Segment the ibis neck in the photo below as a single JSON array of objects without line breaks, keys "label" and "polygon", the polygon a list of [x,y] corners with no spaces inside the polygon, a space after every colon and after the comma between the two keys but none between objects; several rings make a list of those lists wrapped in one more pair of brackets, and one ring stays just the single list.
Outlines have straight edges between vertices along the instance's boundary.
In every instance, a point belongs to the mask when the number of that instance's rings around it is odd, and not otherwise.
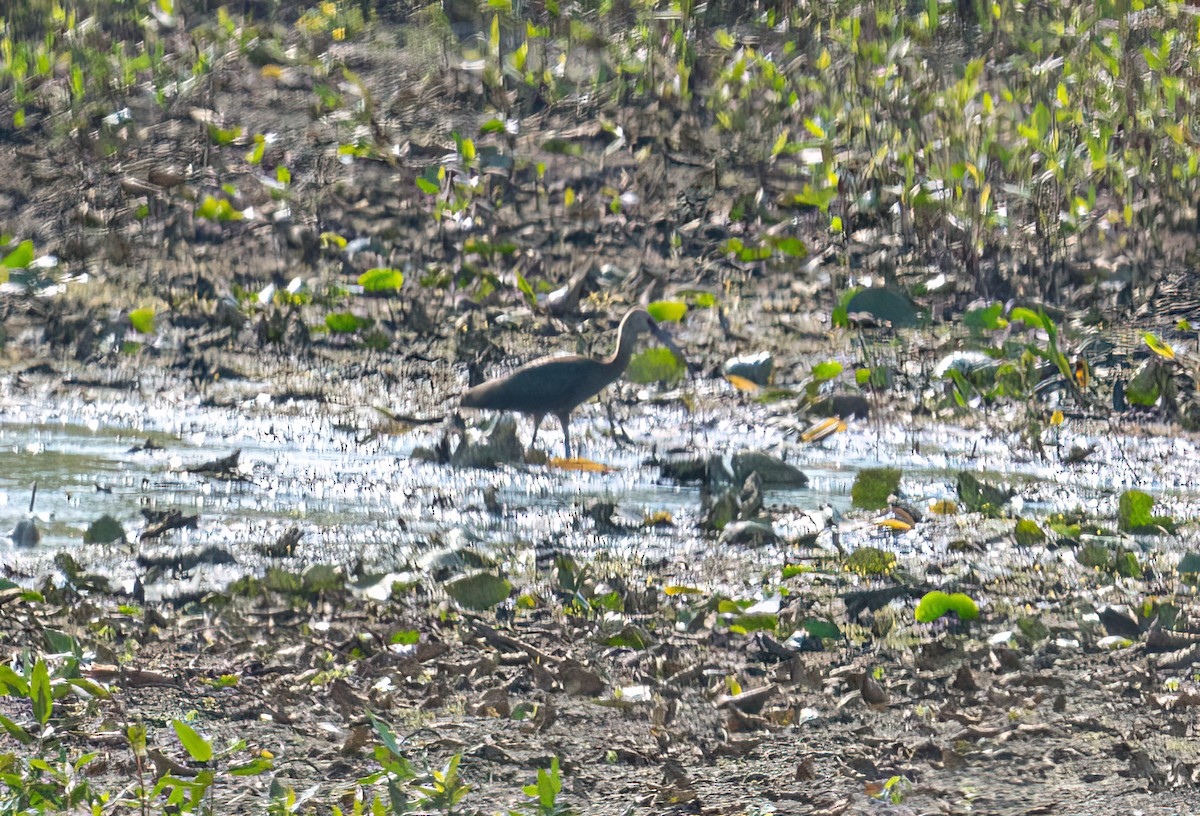
[{"label": "ibis neck", "polygon": [[605,367],[615,371],[618,377],[628,365],[635,347],[637,338],[637,332],[628,330],[626,326],[622,325],[619,332],[617,343],[617,347],[611,355],[603,361]]}]

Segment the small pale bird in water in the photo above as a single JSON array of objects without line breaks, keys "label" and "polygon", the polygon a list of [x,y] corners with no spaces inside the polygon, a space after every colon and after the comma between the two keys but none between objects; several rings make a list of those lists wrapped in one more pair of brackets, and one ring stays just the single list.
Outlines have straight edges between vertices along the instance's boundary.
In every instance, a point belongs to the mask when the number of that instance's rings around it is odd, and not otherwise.
[{"label": "small pale bird in water", "polygon": [[638,336],[648,331],[682,361],[684,357],[668,333],[664,331],[644,308],[633,308],[623,318],[619,327],[616,350],[608,358],[598,359],[573,355],[541,358],[515,370],[506,376],[487,381],[466,391],[461,398],[461,407],[517,412],[533,416],[534,432],[529,447],[535,444],[541,422],[547,414],[557,417],[563,430],[566,459],[571,459],[569,424],[570,413],[578,406],[597,394],[620,377],[630,362]]}]

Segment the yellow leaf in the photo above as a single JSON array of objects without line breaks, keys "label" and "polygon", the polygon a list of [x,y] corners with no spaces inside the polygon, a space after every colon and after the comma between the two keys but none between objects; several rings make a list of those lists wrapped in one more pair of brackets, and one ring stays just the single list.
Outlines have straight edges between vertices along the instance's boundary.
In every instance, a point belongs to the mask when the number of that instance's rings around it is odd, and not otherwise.
[{"label": "yellow leaf", "polygon": [[265,78],[274,79],[281,79],[283,72],[281,66],[274,64],[267,64],[262,67],[260,71],[261,75]]},{"label": "yellow leaf", "polygon": [[606,473],[613,472],[616,468],[583,458],[576,458],[566,459],[558,457],[550,458],[548,465],[553,468],[568,471],[589,472]]},{"label": "yellow leaf", "polygon": [[848,426],[845,422],[838,417],[830,417],[809,427],[801,436],[802,441],[807,442],[817,441],[837,432],[845,431]]},{"label": "yellow leaf", "polygon": [[887,517],[875,520],[875,524],[879,527],[900,532],[904,532],[912,529],[912,525],[898,518]]},{"label": "yellow leaf", "polygon": [[831,57],[827,49],[823,49],[816,63],[816,67],[820,72],[828,69],[831,64]]},{"label": "yellow leaf", "polygon": [[570,187],[567,187],[564,193],[564,208],[570,208],[574,203],[576,198],[574,189]]},{"label": "yellow leaf", "polygon": [[934,502],[930,507],[930,512],[939,515],[955,515],[958,511],[957,504],[953,501],[944,499]]},{"label": "yellow leaf", "polygon": [[1051,416],[1050,423],[1053,426],[1061,426],[1064,422],[1064,413],[1060,410],[1055,410]]},{"label": "yellow leaf", "polygon": [[693,587],[673,585],[664,587],[663,591],[667,596],[690,595],[696,595],[703,594],[701,589]]},{"label": "yellow leaf", "polygon": [[726,380],[739,390],[753,393],[760,390],[760,386],[749,379],[736,375],[725,375]]},{"label": "yellow leaf", "polygon": [[668,526],[673,526],[673,519],[671,513],[664,511],[659,511],[645,515],[643,522],[643,526],[650,527],[661,525]]},{"label": "yellow leaf", "polygon": [[1156,335],[1149,332],[1143,332],[1143,338],[1147,346],[1158,355],[1168,360],[1174,360],[1176,356],[1172,347]]}]

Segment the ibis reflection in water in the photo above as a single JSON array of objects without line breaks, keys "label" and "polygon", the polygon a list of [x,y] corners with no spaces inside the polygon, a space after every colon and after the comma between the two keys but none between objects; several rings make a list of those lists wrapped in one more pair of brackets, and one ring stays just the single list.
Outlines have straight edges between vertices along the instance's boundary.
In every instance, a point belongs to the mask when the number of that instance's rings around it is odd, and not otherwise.
[{"label": "ibis reflection in water", "polygon": [[461,398],[461,407],[516,412],[529,415],[534,419],[534,431],[530,447],[535,444],[541,422],[547,414],[557,417],[563,429],[565,456],[571,458],[569,423],[570,414],[578,406],[597,394],[620,377],[630,362],[638,336],[648,331],[682,361],[683,356],[668,333],[664,331],[644,308],[633,308],[625,315],[619,327],[616,350],[609,357],[601,359],[573,355],[541,358],[515,370],[506,376],[487,381],[466,391]]}]

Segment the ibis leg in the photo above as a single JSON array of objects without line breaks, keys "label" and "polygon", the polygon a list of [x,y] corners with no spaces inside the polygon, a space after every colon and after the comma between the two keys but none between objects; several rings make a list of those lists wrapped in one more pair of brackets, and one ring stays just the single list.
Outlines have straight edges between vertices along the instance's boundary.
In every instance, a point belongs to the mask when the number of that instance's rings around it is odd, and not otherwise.
[{"label": "ibis leg", "polygon": [[533,434],[530,442],[529,449],[531,450],[535,449],[538,432],[545,415],[543,414],[533,414],[534,427]]},{"label": "ibis leg", "polygon": [[569,423],[569,413],[560,413],[556,415],[560,422],[564,436],[565,456],[568,460],[572,458],[570,442]]}]

